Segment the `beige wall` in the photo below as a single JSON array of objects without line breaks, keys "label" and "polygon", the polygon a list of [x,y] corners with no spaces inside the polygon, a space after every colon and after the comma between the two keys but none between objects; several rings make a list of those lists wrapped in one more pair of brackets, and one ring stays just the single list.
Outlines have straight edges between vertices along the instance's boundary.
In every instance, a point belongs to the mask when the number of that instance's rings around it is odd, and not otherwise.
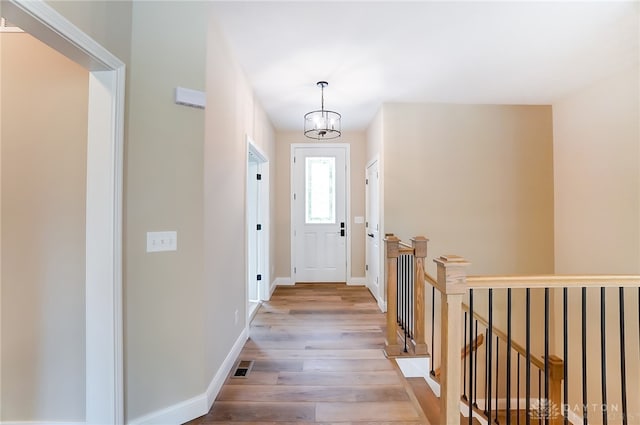
[{"label": "beige wall", "polygon": [[131,51],[132,0],[119,0],[115,1],[109,0],[45,0],[46,3],[103,46],[125,63],[129,65]]},{"label": "beige wall", "polygon": [[85,223],[88,72],[27,34],[0,34],[2,71],[1,114],[2,202],[2,298],[1,318],[2,376],[1,421],[85,421],[85,302]]},{"label": "beige wall", "polygon": [[555,234],[556,273],[640,273],[640,134],[638,69],[636,68],[568,96],[553,105],[554,132],[555,206],[556,229]]},{"label": "beige wall", "polygon": [[[275,277],[290,277],[291,272],[290,227],[291,214],[290,197],[290,165],[291,145],[295,143],[314,143],[300,131],[281,131],[276,134],[276,157],[277,167],[275,180],[276,188],[276,231],[275,240],[277,257]],[[351,215],[350,220],[351,238],[351,277],[364,277],[365,247],[365,231],[364,224],[354,224],[354,216],[365,216],[365,184],[366,148],[367,142],[365,132],[353,132],[345,131],[336,143],[346,143],[350,144],[351,170],[350,176],[351,180]]]},{"label": "beige wall", "polygon": [[[271,217],[274,217],[275,186],[273,182],[275,174],[275,149],[273,129],[263,110],[255,99],[248,83],[221,34],[214,16],[210,16],[206,55],[207,66],[206,87],[207,91],[206,136],[204,147],[204,206],[205,298],[207,303],[205,322],[205,375],[208,383],[222,363],[245,326],[247,298],[245,248],[246,244],[245,203],[247,156],[246,136],[251,137],[258,147],[269,157],[271,181],[270,207]],[[270,271],[274,266],[275,256],[272,243],[270,256],[271,260]],[[270,232],[273,237],[275,231],[275,224],[272,218]],[[234,320],[236,310],[241,318],[237,324]]]},{"label": "beige wall", "polygon": [[[640,274],[640,96],[639,71],[636,67],[573,93],[553,105],[554,133],[555,208],[555,264],[557,273],[583,274],[596,273],[613,274],[617,273]],[[607,343],[608,383],[610,404],[620,404],[619,387],[619,306],[617,289],[611,288],[606,291]],[[600,379],[599,375],[600,347],[600,297],[598,289],[589,289],[587,297],[587,326],[590,330],[587,341],[590,400],[599,403]],[[626,359],[628,376],[637,376],[640,369],[637,353],[639,331],[637,313],[639,309],[637,291],[627,288],[625,300],[628,355]],[[579,318],[581,313],[581,292],[573,289],[569,294],[569,334],[574,345],[570,345],[569,359],[575,359],[569,366],[570,382],[579,382],[581,374],[580,321],[570,318]],[[637,423],[640,416],[637,400],[640,400],[640,381],[632,379],[627,381],[630,412],[634,417],[629,423]],[[555,291],[555,352],[562,351],[562,292]],[[570,390],[571,403],[578,403],[581,395],[578,387]],[[602,419],[595,412],[595,424]]]},{"label": "beige wall", "polygon": [[[505,106],[426,104],[384,104],[384,120],[383,160],[384,164],[384,231],[394,233],[404,240],[420,234],[430,237],[429,250],[431,258],[446,254],[462,255],[472,262],[470,274],[553,273],[553,165],[551,108],[546,106]],[[430,270],[435,273],[435,266],[429,261]]]},{"label": "beige wall", "polygon": [[[133,7],[133,18],[130,78],[129,82],[128,135],[126,148],[125,203],[125,321],[126,415],[129,420],[191,398],[205,390],[204,337],[205,300],[204,296],[203,219],[203,164],[205,125],[205,111],[174,104],[173,98],[176,85],[204,91],[206,82],[207,5],[196,2],[136,2]],[[146,231],[176,230],[178,237],[178,250],[174,252],[146,253]],[[169,31],[177,22],[189,22],[177,31]],[[216,308],[216,301],[212,301],[210,308]]]},{"label": "beige wall", "polygon": [[366,131],[366,157],[368,163],[381,155],[384,139],[384,118],[383,113],[384,109],[381,107],[373,118]]}]

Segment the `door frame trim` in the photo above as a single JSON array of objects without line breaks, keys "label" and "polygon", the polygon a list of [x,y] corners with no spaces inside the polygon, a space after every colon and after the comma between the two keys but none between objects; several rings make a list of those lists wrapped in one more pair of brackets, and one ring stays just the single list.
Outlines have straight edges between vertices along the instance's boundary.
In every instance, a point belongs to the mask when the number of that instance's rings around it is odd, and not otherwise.
[{"label": "door frame trim", "polygon": [[2,4],[2,14],[30,34],[88,70],[89,74],[88,135],[87,141],[86,268],[85,290],[86,356],[85,424],[111,423],[117,425],[124,424],[122,265],[123,164],[125,73],[125,64],[42,0],[8,0]]},{"label": "door frame trim", "polygon": [[[250,152],[258,159],[258,168],[262,177],[262,184],[259,185],[258,194],[260,211],[258,219],[262,225],[262,233],[259,243],[260,245],[262,281],[258,289],[258,297],[260,301],[265,301],[270,299],[270,248],[270,224],[269,197],[270,191],[269,158],[259,147],[249,135],[245,136],[247,148],[246,165],[245,206],[245,229],[248,229],[249,218],[248,205],[249,179],[250,178],[248,165]],[[248,292],[249,278],[249,236],[247,232],[245,236],[245,255],[246,261],[245,268],[247,287]]]},{"label": "door frame trim", "polygon": [[294,155],[297,148],[325,149],[328,148],[345,148],[345,191],[346,217],[345,217],[347,229],[346,252],[346,262],[345,281],[348,285],[351,280],[351,258],[352,254],[351,243],[352,228],[351,223],[351,174],[350,143],[292,143],[290,149],[290,189],[289,193],[290,209],[290,273],[292,285],[296,283],[296,274],[294,273],[295,261],[295,240],[294,236],[295,216],[295,211],[293,199],[293,192],[295,187],[294,174]]}]

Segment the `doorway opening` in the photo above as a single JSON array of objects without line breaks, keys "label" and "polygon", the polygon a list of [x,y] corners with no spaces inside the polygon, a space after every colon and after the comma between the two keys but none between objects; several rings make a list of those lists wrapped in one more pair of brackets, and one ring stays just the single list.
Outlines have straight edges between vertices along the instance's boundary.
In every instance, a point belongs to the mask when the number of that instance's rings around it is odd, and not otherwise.
[{"label": "doorway opening", "polygon": [[268,271],[269,259],[269,251],[268,247],[269,235],[269,164],[266,156],[248,136],[247,138],[247,166],[246,209],[247,239],[246,243],[247,275],[247,314],[249,323],[256,313],[261,301],[269,299],[269,275]]},{"label": "doorway opening", "polygon": [[88,88],[88,122],[86,164],[85,281],[85,424],[109,423],[118,424],[124,423],[122,289],[122,187],[125,68],[124,64],[43,1],[23,0],[8,0],[2,2],[2,15],[15,25],[89,71]]}]

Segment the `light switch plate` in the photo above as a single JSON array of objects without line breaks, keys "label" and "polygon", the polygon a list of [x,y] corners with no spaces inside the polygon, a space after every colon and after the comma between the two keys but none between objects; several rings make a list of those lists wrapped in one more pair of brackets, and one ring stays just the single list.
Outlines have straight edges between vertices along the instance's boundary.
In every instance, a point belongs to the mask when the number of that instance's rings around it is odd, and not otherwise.
[{"label": "light switch plate", "polygon": [[354,223],[359,224],[363,224],[364,222],[364,217],[362,216],[355,216],[354,219]]},{"label": "light switch plate", "polygon": [[177,231],[164,231],[162,232],[147,232],[147,252],[175,251],[177,251]]}]

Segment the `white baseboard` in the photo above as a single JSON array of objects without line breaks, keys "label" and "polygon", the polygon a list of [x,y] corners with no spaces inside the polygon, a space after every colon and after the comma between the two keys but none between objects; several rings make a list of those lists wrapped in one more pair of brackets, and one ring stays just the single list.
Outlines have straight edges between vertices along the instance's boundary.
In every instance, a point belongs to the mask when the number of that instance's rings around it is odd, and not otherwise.
[{"label": "white baseboard", "polygon": [[[482,425],[489,425],[487,420],[483,415],[478,412],[474,410],[472,412],[473,417]],[[469,414],[469,407],[466,403],[461,400],[459,404],[459,409],[461,413],[465,418],[469,418],[468,412]]]},{"label": "white baseboard", "polygon": [[352,277],[348,280],[347,285],[352,286],[366,286],[367,282],[365,277]]},{"label": "white baseboard", "polygon": [[192,398],[157,411],[148,414],[130,421],[129,425],[179,425],[206,414],[210,409],[216,397],[223,385],[228,375],[235,364],[236,360],[248,338],[248,330],[245,328],[237,339],[227,356],[211,381],[205,392]]},{"label": "white baseboard", "polygon": [[226,357],[221,366],[216,373],[209,385],[206,392],[207,400],[207,408],[205,413],[209,411],[214,401],[222,387],[228,375],[232,369],[249,336],[248,327],[246,327],[237,339],[231,350]]},{"label": "white baseboard", "polygon": [[425,379],[428,385],[431,389],[435,396],[439,398],[440,396],[440,384],[432,378],[431,374],[429,373]]},{"label": "white baseboard", "polygon": [[386,302],[383,301],[380,296],[378,287],[370,284],[366,282],[366,278],[364,278],[365,280],[365,285],[369,290],[369,291],[373,296],[377,302],[378,305],[381,311],[382,312],[386,312]]}]

